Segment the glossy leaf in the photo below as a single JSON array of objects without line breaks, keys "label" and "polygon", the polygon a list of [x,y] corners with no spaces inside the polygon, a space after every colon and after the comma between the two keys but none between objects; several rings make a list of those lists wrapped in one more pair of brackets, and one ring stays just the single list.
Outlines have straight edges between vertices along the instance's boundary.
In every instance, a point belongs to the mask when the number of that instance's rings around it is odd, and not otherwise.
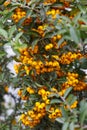
[{"label": "glossy leaf", "polygon": [[1,28],[0,29],[0,35],[4,37],[6,39],[8,39],[8,35],[7,31]]}]

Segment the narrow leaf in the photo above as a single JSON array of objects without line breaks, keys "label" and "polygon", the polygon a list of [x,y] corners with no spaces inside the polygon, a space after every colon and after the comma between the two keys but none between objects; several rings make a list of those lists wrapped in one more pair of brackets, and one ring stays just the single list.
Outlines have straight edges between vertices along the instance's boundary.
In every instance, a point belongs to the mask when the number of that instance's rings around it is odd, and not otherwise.
[{"label": "narrow leaf", "polygon": [[39,39],[35,39],[32,43],[32,49],[34,49],[35,45],[38,43]]},{"label": "narrow leaf", "polygon": [[81,58],[80,61],[80,67],[83,69],[87,69],[87,58]]},{"label": "narrow leaf", "polygon": [[50,104],[54,104],[57,103],[57,104],[62,102],[58,99],[52,99],[50,102]]},{"label": "narrow leaf", "polygon": [[72,87],[68,88],[65,92],[64,97],[65,99],[71,91],[72,89]]},{"label": "narrow leaf", "polygon": [[65,122],[62,128],[62,130],[68,130],[69,122]]},{"label": "narrow leaf", "polygon": [[17,34],[15,38],[15,41],[18,42],[19,38],[22,36],[23,32],[21,32]]},{"label": "narrow leaf", "polygon": [[55,120],[58,122],[63,124],[65,120],[64,118],[56,118]]},{"label": "narrow leaf", "polygon": [[7,54],[3,51],[0,51],[0,58],[1,58]]},{"label": "narrow leaf", "polygon": [[75,28],[71,26],[70,28],[70,32],[71,40],[75,41],[75,43],[79,44],[80,41],[76,30]]},{"label": "narrow leaf", "polygon": [[9,32],[9,39],[12,38],[14,31],[15,33],[16,27],[15,25],[10,28],[8,34]]},{"label": "narrow leaf", "polygon": [[69,128],[71,129],[69,130],[74,130],[74,122],[71,122]]},{"label": "narrow leaf", "polygon": [[8,38],[8,34],[4,29],[0,28],[0,35],[4,37],[6,40]]}]

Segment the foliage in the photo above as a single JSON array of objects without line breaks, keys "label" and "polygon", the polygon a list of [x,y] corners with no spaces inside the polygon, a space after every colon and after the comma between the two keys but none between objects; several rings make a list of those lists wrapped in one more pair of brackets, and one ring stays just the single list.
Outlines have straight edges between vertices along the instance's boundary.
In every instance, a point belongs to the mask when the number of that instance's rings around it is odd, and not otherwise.
[{"label": "foliage", "polygon": [[[4,121],[1,120],[0,125],[0,130],[13,130],[20,129],[47,130],[86,130],[87,128],[87,76],[86,72],[87,66],[87,37],[86,39],[87,31],[87,15],[86,17],[87,9],[86,0],[36,0],[1,0],[0,5],[0,68],[0,114],[5,116]],[[7,110],[4,104],[4,94],[10,95],[13,99],[15,103],[14,112],[10,116],[5,115]],[[8,57],[4,46],[11,46],[16,55]],[[16,75],[15,75],[9,70],[7,66],[13,59],[18,63],[15,63],[14,68]],[[10,86],[11,86],[15,89],[19,88],[18,93],[18,97],[14,96],[9,90]]]}]

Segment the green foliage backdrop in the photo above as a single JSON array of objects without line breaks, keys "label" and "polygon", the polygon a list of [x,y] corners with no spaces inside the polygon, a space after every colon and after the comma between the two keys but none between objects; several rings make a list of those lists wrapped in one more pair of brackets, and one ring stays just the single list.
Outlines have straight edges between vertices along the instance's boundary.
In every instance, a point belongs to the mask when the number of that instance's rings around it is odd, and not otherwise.
[{"label": "green foliage backdrop", "polygon": [[[30,129],[37,130],[87,130],[87,75],[86,71],[87,67],[87,4],[86,0],[1,0],[0,3],[0,113],[0,117],[4,116],[4,120],[0,119],[0,130],[32,130]],[[4,97],[6,95],[11,96],[15,103],[14,111],[10,116],[6,115],[7,109],[4,104],[5,104]],[[8,57],[4,46],[10,46],[16,55]],[[9,63],[14,60],[18,63],[15,63],[14,68],[16,75],[13,74],[7,67]],[[17,96],[16,96],[9,91],[10,85],[14,90],[19,89]]]}]

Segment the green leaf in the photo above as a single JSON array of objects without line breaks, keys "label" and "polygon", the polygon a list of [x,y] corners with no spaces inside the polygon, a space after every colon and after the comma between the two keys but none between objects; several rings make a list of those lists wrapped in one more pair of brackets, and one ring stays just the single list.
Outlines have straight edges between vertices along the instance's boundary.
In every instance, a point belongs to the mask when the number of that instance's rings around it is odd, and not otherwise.
[{"label": "green leaf", "polygon": [[[13,49],[14,47],[14,50],[19,52],[19,48],[26,48],[27,46],[27,44],[24,44],[18,41],[19,42],[14,42]],[[17,52],[16,51],[16,53],[17,53]],[[19,53],[18,52],[18,54],[19,54]]]},{"label": "green leaf", "polygon": [[58,46],[59,46],[64,42],[64,38],[61,38],[58,42]]},{"label": "green leaf", "polygon": [[80,67],[83,69],[87,69],[87,58],[81,58],[80,61]]},{"label": "green leaf", "polygon": [[87,25],[81,25],[80,27],[82,31],[87,31]]},{"label": "green leaf", "polygon": [[87,4],[87,0],[79,0],[81,4],[86,5]]},{"label": "green leaf", "polygon": [[33,0],[28,3],[29,6],[34,4],[36,1],[37,0]]},{"label": "green leaf", "polygon": [[51,106],[51,104],[47,105],[46,106],[46,111],[50,111],[49,110]]},{"label": "green leaf", "polygon": [[20,37],[22,36],[23,32],[21,32],[17,34],[15,38],[15,42],[18,42]]},{"label": "green leaf", "polygon": [[10,82],[11,81],[15,84],[19,82],[20,81],[18,77],[13,77],[15,78],[10,78]]},{"label": "green leaf", "polygon": [[63,29],[59,30],[57,34],[65,34],[67,30],[66,29]]},{"label": "green leaf", "polygon": [[85,6],[83,6],[79,4],[78,3],[78,7],[82,13],[86,13]]},{"label": "green leaf", "polygon": [[58,98],[60,96],[58,94],[54,93],[52,94],[51,94],[48,96],[49,98],[56,97]]},{"label": "green leaf", "polygon": [[31,17],[33,10],[28,10],[27,13],[26,17],[27,15],[27,17]]},{"label": "green leaf", "polygon": [[50,104],[56,104],[57,102],[57,104],[62,102],[58,99],[52,99],[50,102]]},{"label": "green leaf", "polygon": [[70,24],[71,21],[69,17],[64,16],[60,16],[61,19],[65,22],[69,22]]},{"label": "green leaf", "polygon": [[43,22],[46,18],[45,12],[43,7],[42,5],[42,9],[40,11],[41,16],[40,16]]},{"label": "green leaf", "polygon": [[67,97],[67,102],[70,106],[71,105],[76,101],[77,97],[71,94]]},{"label": "green leaf", "polygon": [[72,89],[72,87],[71,87],[67,89],[64,94],[64,98],[66,98],[71,91]]},{"label": "green leaf", "polygon": [[87,120],[87,102],[84,100],[83,99],[80,103],[80,117],[79,117],[81,124],[83,124],[85,120],[86,118]]},{"label": "green leaf", "polygon": [[11,39],[13,35],[14,31],[15,33],[16,27],[15,25],[11,27],[8,32],[9,36],[9,39]]},{"label": "green leaf", "polygon": [[69,126],[70,130],[74,130],[74,122],[71,122]]},{"label": "green leaf", "polygon": [[75,41],[75,43],[79,44],[80,42],[80,41],[77,31],[74,27],[71,26],[70,28],[70,32],[71,40]]},{"label": "green leaf", "polygon": [[32,35],[36,37],[39,37],[40,36],[38,32],[30,30],[29,30],[27,34],[30,36]]},{"label": "green leaf", "polygon": [[55,120],[60,123],[64,124],[65,119],[63,118],[56,118]]},{"label": "green leaf", "polygon": [[36,82],[35,83],[36,86],[42,88],[40,87],[44,86]]},{"label": "green leaf", "polygon": [[7,54],[3,51],[0,51],[0,58],[1,58]]},{"label": "green leaf", "polygon": [[80,117],[81,124],[83,124],[83,123],[87,117],[87,106],[81,114]]},{"label": "green leaf", "polygon": [[68,112],[66,111],[64,107],[61,108],[62,112],[62,116],[66,119],[68,118]]},{"label": "green leaf", "polygon": [[32,43],[32,49],[34,49],[35,45],[38,43],[39,39],[35,39]]},{"label": "green leaf", "polygon": [[70,41],[71,40],[71,36],[67,35],[64,35],[63,38]]},{"label": "green leaf", "polygon": [[74,19],[73,17],[73,22],[76,24],[81,16],[81,12],[80,12],[76,15],[75,15]]},{"label": "green leaf", "polygon": [[8,35],[7,31],[3,30],[5,29],[0,28],[0,35],[4,37],[6,39],[8,39]]},{"label": "green leaf", "polygon": [[62,130],[68,130],[69,124],[69,122],[65,122],[62,128]]},{"label": "green leaf", "polygon": [[[13,12],[10,11],[12,10],[5,12],[6,13],[2,15],[4,15],[3,20],[4,25],[6,21],[7,23],[7,20],[11,17]],[[6,10],[5,9],[5,11],[6,11]]]}]

